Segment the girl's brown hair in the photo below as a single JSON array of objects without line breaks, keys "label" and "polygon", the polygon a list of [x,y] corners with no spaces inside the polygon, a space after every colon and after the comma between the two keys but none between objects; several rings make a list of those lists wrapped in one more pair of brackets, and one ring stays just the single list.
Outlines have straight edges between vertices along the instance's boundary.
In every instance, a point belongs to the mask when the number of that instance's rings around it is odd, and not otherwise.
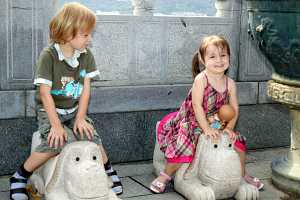
[{"label": "girl's brown hair", "polygon": [[214,45],[223,49],[227,49],[226,50],[230,58],[230,48],[228,43],[224,37],[220,36],[212,35],[213,36],[208,36],[204,38],[203,39],[198,50],[195,54],[192,60],[192,71],[193,79],[202,71],[205,69],[204,62],[205,62],[204,57],[206,53],[206,50],[209,45]]},{"label": "girl's brown hair", "polygon": [[89,33],[92,31],[95,26],[96,22],[96,17],[94,13],[89,9],[81,4],[73,2],[71,3],[66,3],[51,20],[49,26],[49,30],[50,42],[53,42],[63,44],[67,42],[71,39],[74,38],[78,31],[83,31]]}]

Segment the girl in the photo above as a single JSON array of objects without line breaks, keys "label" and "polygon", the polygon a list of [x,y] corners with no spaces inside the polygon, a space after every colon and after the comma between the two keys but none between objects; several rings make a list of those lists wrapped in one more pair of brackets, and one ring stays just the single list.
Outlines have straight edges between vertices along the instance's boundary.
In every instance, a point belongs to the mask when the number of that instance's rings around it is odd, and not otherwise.
[{"label": "girl", "polygon": [[[112,167],[103,148],[99,134],[94,129],[93,123],[91,119],[87,117],[87,111],[90,94],[90,85],[91,79],[98,75],[94,58],[91,52],[87,47],[91,40],[91,33],[95,26],[96,22],[96,17],[94,13],[84,6],[78,3],[68,3],[53,17],[49,25],[51,44],[41,52],[36,68],[36,76],[34,82],[37,86],[36,95],[38,126],[39,132],[41,136],[41,143],[15,173],[10,179],[10,199],[17,200],[27,200],[28,196],[25,189],[27,181],[31,174],[40,166],[52,157],[57,155],[61,150],[65,143],[69,143],[78,140],[89,140],[98,144],[100,148],[106,172],[112,178],[113,184],[113,191],[118,194],[122,193],[122,185],[115,171]],[[74,132],[67,131],[66,127]]]},{"label": "girl", "polygon": [[161,149],[164,153],[166,158],[166,164],[165,169],[151,184],[150,189],[156,193],[162,193],[165,189],[166,183],[171,180],[171,176],[178,170],[182,163],[191,163],[195,152],[195,147],[199,135],[204,134],[213,139],[217,139],[220,133],[220,131],[210,126],[208,119],[212,116],[217,113],[221,106],[225,104],[230,104],[233,108],[236,114],[226,125],[223,132],[227,132],[232,139],[237,138],[235,145],[235,149],[239,152],[242,168],[242,176],[252,184],[260,189],[264,186],[258,179],[245,175],[245,142],[242,136],[236,136],[233,130],[237,121],[239,110],[235,82],[230,78],[226,74],[230,64],[230,50],[228,42],[222,37],[218,36],[210,36],[203,39],[198,51],[194,56],[192,63],[192,67],[194,82],[191,90],[185,100],[182,104],[178,112],[171,113],[163,118],[158,126],[157,135],[157,140]]}]

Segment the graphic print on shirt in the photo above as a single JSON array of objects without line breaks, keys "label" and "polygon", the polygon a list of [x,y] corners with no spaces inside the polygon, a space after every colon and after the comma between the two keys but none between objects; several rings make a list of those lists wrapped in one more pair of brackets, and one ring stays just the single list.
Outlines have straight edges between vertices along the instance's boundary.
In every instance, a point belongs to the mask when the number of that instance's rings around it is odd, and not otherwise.
[{"label": "graphic print on shirt", "polygon": [[[70,97],[74,99],[78,99],[79,98],[81,94],[83,89],[83,85],[79,82],[74,80],[74,78],[72,77],[68,77],[64,76],[61,78],[62,88],[63,89],[57,90],[51,90],[51,94],[56,95],[61,95],[66,97]],[[85,70],[81,70],[80,73],[80,77],[84,78],[86,76],[86,72]]]}]

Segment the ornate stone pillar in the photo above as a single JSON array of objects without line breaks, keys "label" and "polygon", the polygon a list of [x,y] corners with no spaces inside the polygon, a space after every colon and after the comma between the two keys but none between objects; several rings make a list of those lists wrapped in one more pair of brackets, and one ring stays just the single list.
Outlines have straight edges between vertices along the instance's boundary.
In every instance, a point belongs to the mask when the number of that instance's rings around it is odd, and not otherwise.
[{"label": "ornate stone pillar", "polygon": [[268,83],[268,94],[273,100],[287,105],[290,111],[291,123],[291,130],[290,137],[291,139],[290,150],[286,156],[273,160],[271,167],[272,169],[272,182],[280,188],[286,191],[292,192],[300,196],[300,56],[300,31],[299,27],[300,17],[299,10],[300,2],[297,0],[282,1],[272,0],[248,0],[247,5],[250,33],[257,43],[262,53],[266,55],[273,67],[274,71],[272,75],[272,79]]},{"label": "ornate stone pillar", "polygon": [[133,15],[138,16],[153,16],[153,12],[154,8],[155,0],[132,0],[133,11]]}]

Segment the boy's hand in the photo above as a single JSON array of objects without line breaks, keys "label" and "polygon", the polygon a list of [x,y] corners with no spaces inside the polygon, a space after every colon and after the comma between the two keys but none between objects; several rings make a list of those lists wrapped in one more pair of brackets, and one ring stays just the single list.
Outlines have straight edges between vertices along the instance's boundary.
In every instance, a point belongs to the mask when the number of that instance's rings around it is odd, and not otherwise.
[{"label": "boy's hand", "polygon": [[54,146],[56,150],[59,147],[63,147],[65,142],[67,139],[67,135],[63,127],[61,126],[57,126],[59,127],[51,127],[50,131],[47,138],[48,145],[52,148]]},{"label": "boy's hand", "polygon": [[73,129],[74,133],[77,134],[78,134],[78,131],[81,137],[82,140],[84,137],[84,133],[90,141],[91,140],[92,140],[94,133],[94,127],[84,119],[80,118],[76,118]]}]

